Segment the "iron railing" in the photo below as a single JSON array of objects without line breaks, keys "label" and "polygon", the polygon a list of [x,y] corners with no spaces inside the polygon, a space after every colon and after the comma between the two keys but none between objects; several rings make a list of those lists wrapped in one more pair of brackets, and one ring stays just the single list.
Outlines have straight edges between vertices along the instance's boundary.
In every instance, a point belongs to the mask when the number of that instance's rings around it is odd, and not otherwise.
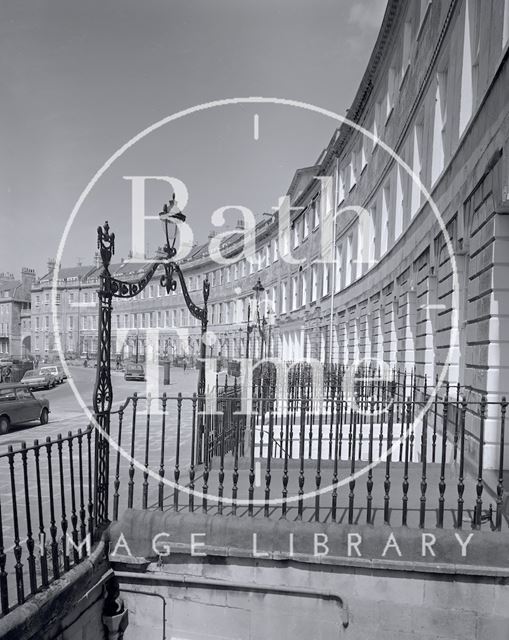
[{"label": "iron railing", "polygon": [[91,550],[94,532],[93,476],[94,464],[92,428],[52,439],[48,437],[44,442],[34,441],[31,446],[23,442],[17,450],[10,445],[5,453],[0,454],[0,473],[5,484],[0,500],[0,606],[2,615],[7,614],[13,607],[24,603],[27,598],[44,589],[84,558]]},{"label": "iron railing", "polygon": [[[507,402],[467,401],[456,387],[445,385],[443,393],[431,400],[426,386],[419,390],[415,384],[402,400],[395,380],[357,396],[355,403],[344,395],[340,385],[331,385],[325,397],[318,402],[304,387],[293,386],[287,399],[253,394],[253,412],[246,416],[240,412],[239,390],[218,398],[213,412],[200,413],[202,398],[177,396],[156,398],[134,396],[128,399],[111,424],[113,437],[122,449],[114,452],[113,519],[117,519],[125,508],[193,510],[223,514],[274,516],[321,521],[364,522],[372,524],[400,524],[408,526],[462,528],[468,520],[475,529],[489,520],[496,531],[505,526],[503,502],[504,434]],[[488,414],[498,424],[498,467],[489,471],[498,478],[494,486],[489,485],[484,456],[486,441],[484,434]]]},{"label": "iron railing", "polygon": [[346,393],[343,369],[330,367],[324,379],[322,398],[315,393],[309,373],[304,366],[289,373],[288,395],[280,397],[270,370],[257,377],[247,395],[252,402],[252,412],[246,415],[240,386],[224,384],[215,398],[199,396],[132,396],[108,415],[109,441],[108,448],[109,490],[104,519],[97,516],[95,497],[98,435],[92,428],[14,449],[11,445],[0,456],[0,474],[7,486],[0,497],[0,607],[2,616],[64,574],[86,556],[109,517],[117,521],[125,509],[156,509],[254,517],[272,517],[304,520],[461,529],[467,525],[479,530],[484,524],[498,531],[508,528],[504,504],[504,461],[506,401],[494,402],[467,400],[459,386],[446,384],[432,397],[426,381],[412,375],[380,381],[370,370]]}]

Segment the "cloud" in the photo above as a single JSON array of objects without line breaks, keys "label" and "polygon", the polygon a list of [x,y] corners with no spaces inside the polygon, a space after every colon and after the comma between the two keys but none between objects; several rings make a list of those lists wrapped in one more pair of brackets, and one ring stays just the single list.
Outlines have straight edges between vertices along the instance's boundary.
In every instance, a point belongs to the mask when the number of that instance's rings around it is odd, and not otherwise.
[{"label": "cloud", "polygon": [[357,26],[360,30],[367,29],[377,29],[380,27],[387,3],[387,0],[356,0],[354,4],[351,6],[348,19],[349,24]]}]

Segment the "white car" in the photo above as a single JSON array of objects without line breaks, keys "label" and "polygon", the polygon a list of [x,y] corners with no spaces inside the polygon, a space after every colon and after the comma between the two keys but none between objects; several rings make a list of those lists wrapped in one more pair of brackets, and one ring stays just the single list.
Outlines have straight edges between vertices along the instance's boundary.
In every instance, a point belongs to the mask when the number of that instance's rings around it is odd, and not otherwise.
[{"label": "white car", "polygon": [[54,378],[58,384],[62,383],[65,379],[65,375],[61,367],[54,365],[47,365],[40,368],[39,372],[42,374],[46,373],[50,373]]}]

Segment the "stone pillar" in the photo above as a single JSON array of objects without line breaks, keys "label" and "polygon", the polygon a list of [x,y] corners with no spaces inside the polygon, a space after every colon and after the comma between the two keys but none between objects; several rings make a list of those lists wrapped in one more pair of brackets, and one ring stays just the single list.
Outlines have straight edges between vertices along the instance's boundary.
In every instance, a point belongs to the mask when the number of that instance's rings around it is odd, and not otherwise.
[{"label": "stone pillar", "polygon": [[[502,170],[502,160],[498,160],[474,191],[466,204],[466,235],[469,240],[467,272],[467,321],[465,347],[465,374],[464,385],[468,390],[470,400],[477,401],[484,394],[489,403],[499,403],[503,396],[508,395],[509,361],[509,201],[504,193],[504,184],[507,191],[507,166],[504,174]],[[488,404],[485,424],[484,467],[498,469],[500,433],[500,404]],[[473,436],[468,444],[468,451],[474,458],[478,451],[479,416],[472,412],[467,418]],[[506,421],[505,441],[506,445],[504,468],[509,469],[509,421]]]}]

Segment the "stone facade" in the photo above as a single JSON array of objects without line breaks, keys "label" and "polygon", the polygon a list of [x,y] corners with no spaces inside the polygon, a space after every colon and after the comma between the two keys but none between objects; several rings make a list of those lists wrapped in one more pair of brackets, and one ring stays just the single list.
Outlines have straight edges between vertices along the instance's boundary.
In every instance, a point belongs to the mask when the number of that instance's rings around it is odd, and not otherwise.
[{"label": "stone facade", "polygon": [[20,280],[15,279],[12,274],[0,274],[0,354],[6,354],[17,359],[23,357],[31,352],[30,339],[30,293],[32,285],[36,279],[35,270],[23,267]]},{"label": "stone facade", "polygon": [[[469,390],[469,399],[500,400],[509,363],[509,336],[506,329],[509,300],[505,279],[509,266],[508,252],[509,170],[508,34],[509,8],[506,3],[457,0],[449,2],[389,2],[380,34],[348,116],[362,131],[342,123],[315,164],[297,171],[283,202],[290,206],[288,225],[283,220],[282,208],[256,227],[256,254],[251,262],[243,254],[246,231],[240,227],[223,249],[231,264],[220,267],[210,256],[208,244],[194,249],[182,265],[191,296],[200,306],[203,279],[207,274],[211,283],[208,327],[215,336],[209,353],[231,358],[245,355],[249,305],[251,322],[256,319],[255,284],[259,278],[264,288],[259,307],[268,320],[265,336],[265,354],[289,360],[311,357],[326,361],[350,363],[361,359],[380,360],[427,377],[430,388],[438,375]],[[156,277],[137,299],[114,302],[113,327],[117,352],[133,356],[136,341],[141,355],[145,355],[146,331],[152,330],[158,354],[199,353],[200,325],[190,315],[180,291],[167,295]],[[96,351],[96,295],[98,271],[94,266],[83,267],[74,285],[61,269],[59,277],[61,324],[64,350]],[[52,350],[51,319],[48,305],[51,279],[45,277],[34,291],[32,328],[35,353]],[[140,277],[145,266],[127,261],[112,267],[118,277]],[[77,287],[91,307],[75,310],[71,321],[65,306]],[[494,465],[496,434],[487,427],[487,462]],[[251,355],[260,355],[261,334],[251,331]],[[475,416],[469,416],[469,428],[475,433]]]},{"label": "stone facade", "polygon": [[[500,640],[507,638],[509,591],[506,583],[508,568],[503,556],[507,535],[475,532],[470,538],[464,558],[453,531],[426,531],[407,528],[301,522],[252,518],[206,516],[198,513],[183,515],[128,510],[120,521],[112,526],[110,548],[118,554],[109,556],[131,619],[124,640],[145,637],[250,639],[279,638],[343,638],[362,639],[373,637],[424,640],[464,638],[474,640],[490,637]],[[434,541],[436,556],[432,556],[422,543],[423,535]],[[457,534],[464,542],[470,534],[466,531]],[[293,550],[289,553],[289,534],[293,535]],[[356,549],[348,541],[362,541]],[[253,535],[257,536],[256,551],[253,546]]]}]

